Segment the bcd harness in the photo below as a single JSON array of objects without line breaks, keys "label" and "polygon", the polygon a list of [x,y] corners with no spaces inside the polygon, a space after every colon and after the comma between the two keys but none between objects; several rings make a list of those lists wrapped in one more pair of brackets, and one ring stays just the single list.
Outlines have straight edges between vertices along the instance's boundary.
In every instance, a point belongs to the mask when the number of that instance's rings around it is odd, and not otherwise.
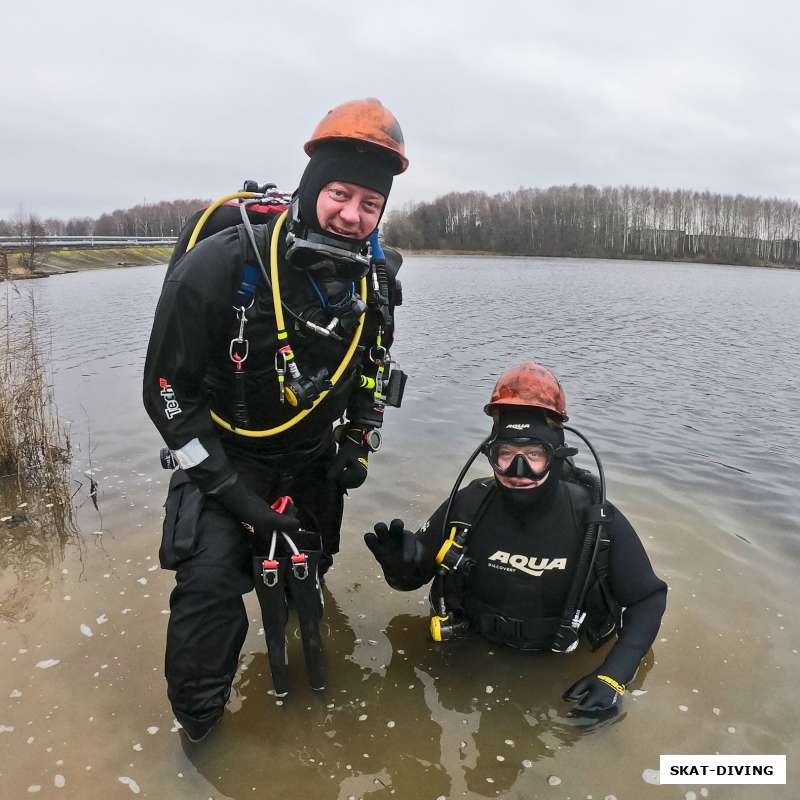
[{"label": "bcd harness", "polygon": [[[311,374],[304,374],[297,363],[284,319],[284,309],[301,326],[317,335],[345,342],[344,338],[335,330],[339,320],[335,317],[327,327],[300,316],[283,301],[280,291],[278,251],[281,231],[288,214],[288,197],[277,192],[271,183],[259,188],[248,180],[244,191],[225,196],[209,206],[198,221],[187,246],[187,252],[196,243],[205,224],[218,207],[237,202],[248,242],[258,264],[250,263],[250,252],[246,254],[242,278],[233,300],[236,330],[229,347],[229,356],[233,366],[234,391],[233,420],[226,420],[212,409],[211,416],[217,425],[237,435],[256,439],[277,435],[297,424],[320,404],[346,372],[356,351],[366,349],[360,345],[368,307],[374,309],[378,320],[375,339],[367,355],[376,368],[375,378],[360,375],[359,389],[370,392],[374,409],[381,414],[385,405],[400,407],[406,379],[405,373],[393,367],[389,352],[383,344],[384,332],[393,325],[386,260],[375,230],[369,241],[369,272],[360,281],[358,297],[360,313],[345,354],[332,376],[324,367]],[[246,337],[247,313],[252,308],[258,288],[263,284],[271,290],[277,330],[278,348],[275,354],[275,369],[278,381],[280,402],[299,409],[298,413],[282,424],[263,430],[250,430],[245,385],[245,363],[249,354],[249,342]],[[269,245],[269,274],[266,268],[247,211],[248,206],[257,205],[279,215],[272,228]],[[392,299],[395,306],[402,303],[401,291],[396,291]]]},{"label": "bcd harness", "polygon": [[[464,596],[465,583],[475,562],[469,557],[468,548],[471,531],[481,522],[496,491],[494,478],[481,481],[467,509],[455,503],[459,486],[469,467],[487,443],[482,443],[473,454],[458,477],[445,512],[443,527],[444,541],[435,559],[438,566],[430,592],[431,612],[431,637],[438,642],[463,637],[475,624],[487,638],[524,649],[549,650],[559,653],[570,653],[577,647],[582,629],[594,649],[610,637],[619,624],[621,610],[610,590],[608,578],[611,541],[604,524],[610,520],[612,511],[605,501],[605,482],[600,460],[590,443],[576,429],[564,426],[584,440],[595,458],[600,477],[578,468],[569,460],[565,460],[564,480],[570,489],[570,500],[586,527],[578,560],[567,594],[564,608],[554,634],[547,634],[553,641],[541,642],[542,626],[535,620],[514,618],[499,614]],[[448,607],[451,590],[460,596],[461,610]],[[451,519],[452,512],[457,512],[458,519]]]}]

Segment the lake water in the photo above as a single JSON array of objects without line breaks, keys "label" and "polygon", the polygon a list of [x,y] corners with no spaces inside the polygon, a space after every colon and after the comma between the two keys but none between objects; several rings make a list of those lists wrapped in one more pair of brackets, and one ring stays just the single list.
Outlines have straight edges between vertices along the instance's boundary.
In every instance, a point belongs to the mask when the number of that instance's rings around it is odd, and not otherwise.
[{"label": "lake water", "polygon": [[[59,411],[71,424],[81,536],[73,545],[40,544],[37,570],[12,558],[26,526],[4,531],[3,620],[0,624],[0,793],[4,797],[149,798],[458,798],[789,798],[800,776],[797,717],[798,619],[800,421],[798,415],[800,272],[699,265],[557,259],[408,257],[401,273],[406,303],[399,311],[395,357],[410,375],[403,409],[387,411],[384,449],[371,460],[370,481],[347,500],[341,553],[325,589],[331,688],[321,697],[307,689],[298,640],[292,642],[293,688],[284,706],[274,702],[254,597],[248,597],[251,625],[225,722],[204,745],[187,746],[176,731],[162,679],[163,648],[172,575],[156,566],[167,474],[158,465],[159,437],[142,410],[140,383],[145,350],[164,266],[86,272],[15,284],[9,303],[18,319],[34,295],[38,314],[50,322],[46,339]],[[612,724],[591,732],[568,717],[559,693],[602,660],[602,652],[540,657],[470,641],[438,646],[428,640],[426,590],[399,594],[388,589],[360,536],[374,521],[399,516],[414,528],[444,499],[461,465],[490,427],[481,410],[499,373],[526,357],[551,366],[565,387],[572,424],[588,436],[603,458],[611,497],[635,524],[658,574],[670,584],[668,607],[659,636],[624,701],[624,713]],[[688,785],[655,787],[660,753],[788,754],[788,787]],[[91,469],[99,485],[99,512],[89,502],[86,472]]]}]

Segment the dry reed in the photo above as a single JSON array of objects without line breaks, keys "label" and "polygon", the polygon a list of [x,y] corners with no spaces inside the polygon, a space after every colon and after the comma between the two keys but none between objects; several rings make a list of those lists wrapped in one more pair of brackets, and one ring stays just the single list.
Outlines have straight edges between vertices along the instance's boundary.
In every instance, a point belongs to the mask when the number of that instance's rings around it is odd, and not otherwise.
[{"label": "dry reed", "polygon": [[6,340],[0,363],[0,474],[16,476],[21,494],[34,489],[50,500],[69,498],[69,470],[71,451],[69,436],[58,416],[54,401],[52,386],[48,383],[39,345],[35,304],[31,297],[28,317],[22,325],[12,327],[6,322]]},{"label": "dry reed", "polygon": [[0,571],[13,580],[0,586],[0,618],[13,619],[21,616],[63,558],[65,545],[76,531],[70,487],[71,445],[69,435],[57,412],[40,347],[36,309],[32,295],[22,320],[10,315],[8,290],[12,284],[6,283],[5,317],[0,348],[0,512],[0,528],[5,528],[0,556]]}]

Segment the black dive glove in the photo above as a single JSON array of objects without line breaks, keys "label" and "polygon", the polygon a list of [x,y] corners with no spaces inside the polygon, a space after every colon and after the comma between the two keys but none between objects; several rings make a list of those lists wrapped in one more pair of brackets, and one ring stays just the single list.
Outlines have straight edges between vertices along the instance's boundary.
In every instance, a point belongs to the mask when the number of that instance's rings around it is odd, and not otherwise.
[{"label": "black dive glove", "polygon": [[381,566],[388,581],[392,577],[399,577],[410,572],[414,572],[421,565],[424,555],[424,547],[415,534],[405,529],[403,521],[395,518],[388,527],[384,522],[379,522],[374,525],[374,532],[368,532],[363,535],[365,543]]},{"label": "black dive glove", "polygon": [[368,460],[370,449],[364,440],[364,431],[357,428],[348,428],[338,445],[338,452],[326,475],[327,479],[336,481],[342,489],[354,489],[359,487],[365,482],[368,472]]},{"label": "black dive glove", "polygon": [[293,505],[288,505],[283,513],[279,513],[270,508],[268,503],[247,487],[238,476],[232,483],[213,495],[233,517],[237,519],[245,530],[253,536],[252,546],[264,554],[268,553],[273,531],[292,533],[298,531],[300,524]]},{"label": "black dive glove", "polygon": [[618,711],[619,703],[626,687],[611,677],[604,674],[593,673],[582,678],[572,685],[562,696],[565,701],[576,702],[575,707],[570,711],[571,715],[598,715]]}]

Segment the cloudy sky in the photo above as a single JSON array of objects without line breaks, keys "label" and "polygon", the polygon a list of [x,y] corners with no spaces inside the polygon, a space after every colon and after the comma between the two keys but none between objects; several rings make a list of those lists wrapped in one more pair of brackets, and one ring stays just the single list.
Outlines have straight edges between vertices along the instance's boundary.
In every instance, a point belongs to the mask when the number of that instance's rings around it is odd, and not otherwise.
[{"label": "cloudy sky", "polygon": [[91,215],[144,202],[185,197],[215,197],[238,189],[244,177],[273,181],[291,191],[306,161],[301,147],[322,114],[344,100],[375,95],[396,114],[404,130],[411,169],[396,181],[391,204],[430,199],[451,190],[501,191],[518,187],[576,183],[653,185],[800,199],[800,65],[797,58],[800,5],[796,0],[658,0],[464,1],[443,0],[248,2],[138,0],[132,3],[31,0],[4,4],[0,56],[0,218],[22,211],[57,217]]}]

